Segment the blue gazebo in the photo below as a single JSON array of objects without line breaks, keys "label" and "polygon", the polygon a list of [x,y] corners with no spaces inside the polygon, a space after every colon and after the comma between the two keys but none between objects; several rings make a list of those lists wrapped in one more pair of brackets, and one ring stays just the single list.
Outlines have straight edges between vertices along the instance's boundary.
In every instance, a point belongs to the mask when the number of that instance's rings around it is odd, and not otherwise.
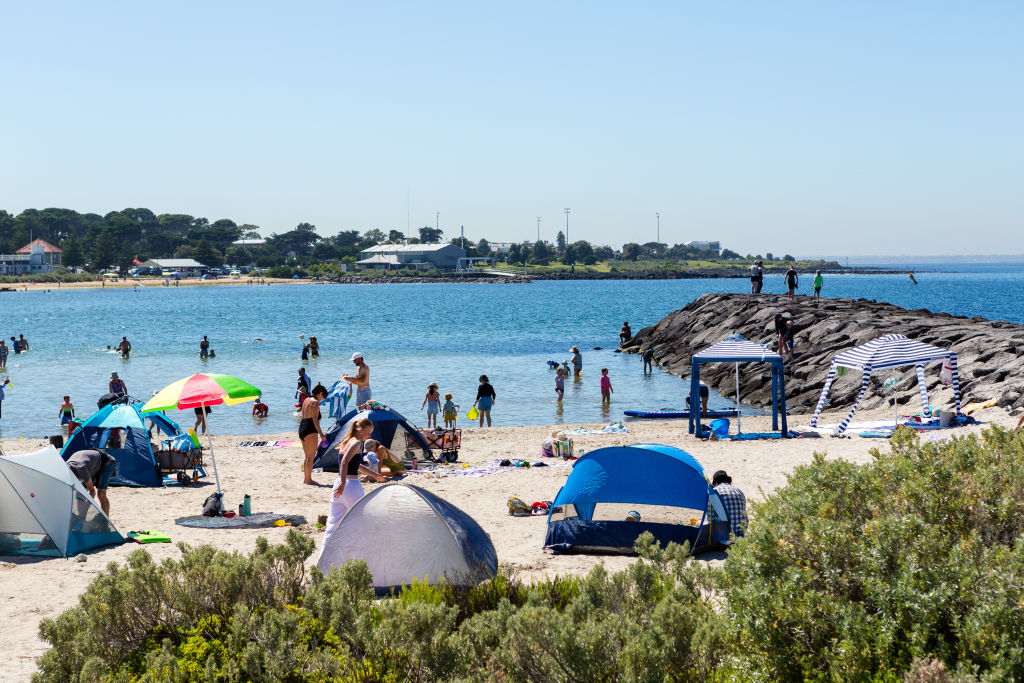
[{"label": "blue gazebo", "polygon": [[772,430],[779,430],[779,418],[781,414],[781,436],[786,439],[788,432],[785,399],[785,383],[783,357],[763,345],[752,342],[739,335],[731,336],[692,356],[691,365],[689,433],[702,434],[699,385],[700,381],[700,366],[705,363],[720,362],[731,362],[736,364],[736,407],[739,411],[739,380],[738,364],[746,362],[766,362],[772,365]]}]

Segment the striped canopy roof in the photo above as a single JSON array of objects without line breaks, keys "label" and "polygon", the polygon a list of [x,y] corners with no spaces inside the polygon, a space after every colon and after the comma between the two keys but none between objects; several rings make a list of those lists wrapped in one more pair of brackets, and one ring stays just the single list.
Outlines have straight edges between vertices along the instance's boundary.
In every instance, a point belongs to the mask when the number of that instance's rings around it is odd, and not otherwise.
[{"label": "striped canopy roof", "polygon": [[837,355],[833,358],[832,365],[854,368],[863,368],[868,366],[875,370],[921,364],[950,357],[954,352],[910,339],[904,335],[896,334],[888,334]]},{"label": "striped canopy roof", "polygon": [[765,346],[748,340],[739,335],[731,335],[725,339],[695,354],[693,358],[702,359],[727,359],[731,361],[781,361],[782,357]]}]

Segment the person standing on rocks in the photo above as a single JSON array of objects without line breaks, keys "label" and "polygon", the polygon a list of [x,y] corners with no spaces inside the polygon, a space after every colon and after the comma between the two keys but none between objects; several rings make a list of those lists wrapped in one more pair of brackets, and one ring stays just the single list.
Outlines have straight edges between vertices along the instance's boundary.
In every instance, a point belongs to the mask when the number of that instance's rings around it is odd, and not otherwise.
[{"label": "person standing on rocks", "polygon": [[781,312],[774,315],[774,325],[777,338],[777,345],[779,356],[785,356],[787,351],[786,335],[788,328],[788,323],[792,321]]},{"label": "person standing on rocks", "polygon": [[784,277],[788,290],[787,295],[790,299],[794,298],[794,294],[798,284],[798,274],[794,267],[791,264]]},{"label": "person standing on rocks", "polygon": [[823,283],[823,278],[819,269],[815,274],[813,281],[813,292],[814,290],[813,299],[816,300],[820,300],[820,293]]},{"label": "person standing on rocks", "polygon": [[750,267],[751,293],[754,294],[760,294],[763,282],[763,264],[760,260]]}]

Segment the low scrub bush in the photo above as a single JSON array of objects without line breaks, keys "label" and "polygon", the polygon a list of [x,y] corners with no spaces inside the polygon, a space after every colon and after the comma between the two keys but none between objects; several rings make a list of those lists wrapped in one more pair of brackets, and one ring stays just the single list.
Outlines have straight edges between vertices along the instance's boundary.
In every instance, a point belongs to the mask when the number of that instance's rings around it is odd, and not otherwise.
[{"label": "low scrub bush", "polygon": [[1024,560],[1024,437],[992,426],[981,440],[971,437],[944,443],[921,444],[911,430],[900,430],[885,455],[874,449],[874,462],[863,466],[816,457],[815,463],[797,469],[786,486],[754,509],[756,521],[745,538],[729,554],[722,583],[724,603],[737,632],[743,656],[774,680],[898,680],[908,672],[940,668],[961,677],[979,674],[986,680],[1024,680]]},{"label": "low scrub bush", "polygon": [[353,561],[326,574],[306,567],[314,542],[293,530],[281,546],[260,539],[249,556],[181,545],[182,558],[156,564],[144,550],[132,554],[126,567],[112,564],[88,587],[76,607],[41,624],[41,636],[53,646],[39,661],[38,681],[441,681],[909,681],[913,683],[1024,680],[1024,435],[992,428],[981,438],[922,445],[911,432],[896,435],[887,453],[874,452],[874,462],[860,466],[819,457],[794,472],[786,486],[755,507],[747,535],[736,543],[720,570],[692,560],[686,547],[659,548],[647,534],[638,544],[639,561],[614,574],[599,566],[586,575],[526,583],[506,570],[474,587],[417,583],[391,598],[376,598],[367,564]]}]

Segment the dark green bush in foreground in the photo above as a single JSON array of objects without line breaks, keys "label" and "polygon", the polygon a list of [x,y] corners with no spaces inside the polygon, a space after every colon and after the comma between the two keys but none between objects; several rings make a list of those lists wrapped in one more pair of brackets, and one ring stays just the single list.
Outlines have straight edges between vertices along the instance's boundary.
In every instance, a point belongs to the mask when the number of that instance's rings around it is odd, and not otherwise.
[{"label": "dark green bush in foreground", "polygon": [[40,659],[37,680],[282,681],[431,681],[435,680],[582,681],[931,681],[1024,680],[1024,550],[1019,539],[1024,525],[1024,439],[994,427],[982,442],[973,438],[924,447],[910,434],[892,440],[891,452],[862,467],[822,459],[797,469],[786,486],[757,508],[747,537],[735,545],[723,569],[708,569],[675,546],[660,551],[647,540],[640,544],[641,561],[613,575],[600,566],[587,575],[525,584],[504,573],[472,589],[416,584],[394,599],[376,600],[363,562],[334,568],[328,576],[304,568],[314,541],[292,531],[280,547],[262,540],[249,557],[182,545],[182,559],[155,564],[143,550],[133,554],[126,568],[111,564],[83,595],[78,607],[41,624],[41,636],[54,646]]}]

